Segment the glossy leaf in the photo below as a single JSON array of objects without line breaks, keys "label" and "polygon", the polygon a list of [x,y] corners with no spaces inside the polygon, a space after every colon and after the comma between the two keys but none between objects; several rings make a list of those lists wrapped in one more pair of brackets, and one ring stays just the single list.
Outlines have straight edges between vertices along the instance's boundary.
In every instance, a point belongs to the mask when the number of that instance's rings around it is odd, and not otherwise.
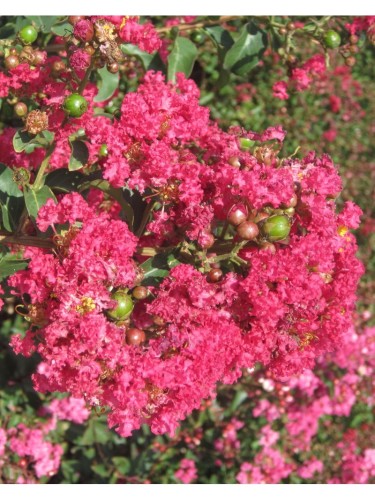
[{"label": "glossy leaf", "polygon": [[0,163],[0,200],[2,219],[2,225],[7,231],[11,231],[15,230],[24,207],[23,193],[19,188],[17,184],[13,179],[13,170]]},{"label": "glossy leaf", "polygon": [[56,191],[67,193],[78,189],[78,188],[87,177],[79,171],[70,171],[65,168],[61,168],[53,171],[46,176],[45,180],[45,184],[51,188]]},{"label": "glossy leaf", "polygon": [[253,23],[251,22],[243,26],[239,37],[226,54],[224,58],[224,68],[238,75],[245,75],[258,64],[267,46],[267,34]]},{"label": "glossy leaf", "polygon": [[53,198],[56,202],[56,197],[48,186],[44,185],[42,188],[36,191],[36,190],[29,188],[25,188],[24,193],[25,202],[27,210],[30,216],[35,219],[37,216],[40,208],[46,203],[48,199]]},{"label": "glossy leaf", "polygon": [[13,275],[14,273],[27,267],[28,263],[26,260],[20,258],[13,254],[8,253],[6,254],[0,255],[0,281],[1,281],[9,276]]},{"label": "glossy leaf", "polygon": [[55,35],[62,36],[62,37],[71,35],[73,32],[73,27],[67,20],[63,20],[51,26],[51,32],[55,34]]},{"label": "glossy leaf", "polygon": [[37,146],[44,147],[51,143],[54,137],[53,133],[48,131],[44,131],[39,134],[35,135],[30,134],[24,130],[18,130],[13,137],[13,147],[16,153],[25,151],[30,152],[32,151],[27,149],[32,146],[32,150]]},{"label": "glossy leaf", "polygon": [[69,171],[73,171],[78,170],[82,168],[87,164],[89,157],[89,151],[87,146],[85,142],[80,140],[73,140],[69,142],[71,149],[71,154],[68,167]]},{"label": "glossy leaf", "polygon": [[168,67],[167,72],[168,80],[175,82],[176,78],[176,74],[180,72],[184,73],[186,77],[189,77],[192,71],[197,55],[197,49],[194,43],[188,39],[183,37],[177,37],[174,43],[173,48],[171,52],[168,57]]},{"label": "glossy leaf", "polygon": [[169,275],[171,269],[181,263],[172,255],[163,254],[159,254],[154,257],[152,257],[144,262],[140,267],[144,272],[144,277],[142,281],[142,285],[150,286],[155,285],[163,280],[162,279]]},{"label": "glossy leaf", "polygon": [[98,85],[99,89],[98,93],[93,100],[96,102],[101,102],[110,99],[117,89],[119,84],[119,73],[110,73],[105,66],[97,71],[100,78],[100,81]]},{"label": "glossy leaf", "polygon": [[226,30],[221,26],[212,26],[204,28],[204,30],[216,44],[216,45],[224,47],[228,50],[234,43],[232,35]]}]

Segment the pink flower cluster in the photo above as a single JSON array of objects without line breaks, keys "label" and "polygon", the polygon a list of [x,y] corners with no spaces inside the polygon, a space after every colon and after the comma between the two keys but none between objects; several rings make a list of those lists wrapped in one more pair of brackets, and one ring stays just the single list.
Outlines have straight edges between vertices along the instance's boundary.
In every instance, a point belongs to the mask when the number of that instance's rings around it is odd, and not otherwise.
[{"label": "pink flower cluster", "polygon": [[196,466],[193,460],[187,459],[182,459],[180,463],[179,468],[175,473],[175,478],[182,482],[182,483],[187,484],[192,483],[197,477],[197,471]]},{"label": "pink flower cluster", "polygon": [[278,81],[273,86],[273,93],[274,97],[284,100],[289,98],[288,90],[295,90],[298,92],[308,89],[313,81],[316,81],[326,74],[326,66],[324,56],[319,54],[313,56],[300,66],[292,69],[290,77],[288,81]]},{"label": "pink flower cluster", "polygon": [[[249,393],[256,402],[253,412],[254,418],[265,417],[268,422],[261,430],[258,443],[264,447],[253,459],[242,464],[236,480],[242,483],[277,482],[293,474],[304,479],[315,479],[320,478],[319,482],[340,483],[367,483],[374,478],[374,464],[375,452],[372,439],[360,444],[363,453],[358,454],[361,432],[353,429],[336,434],[340,428],[339,420],[333,421],[330,417],[348,417],[356,404],[364,404],[371,408],[374,404],[375,328],[368,328],[360,334],[351,331],[343,338],[343,346],[335,354],[327,354],[319,359],[315,372],[307,370],[301,376],[292,376],[282,382],[270,376],[269,372],[263,371],[257,372],[255,376],[261,388]],[[316,438],[319,428],[332,433],[333,444],[327,442],[322,455],[322,448]]]},{"label": "pink flower cluster", "polygon": [[[40,478],[44,476],[50,477],[57,473],[63,452],[63,448],[58,444],[53,444],[47,439],[47,435],[51,429],[49,425],[41,425],[33,427],[28,427],[22,423],[17,426],[6,430],[2,428],[0,430],[0,467],[5,465],[14,470],[14,482],[21,483],[34,483]],[[18,459],[16,463],[12,458],[13,453],[17,455]]]},{"label": "pink flower cluster", "polygon": [[[120,218],[118,208],[103,210],[98,192],[90,192],[87,201],[77,192],[61,196],[57,205],[50,199],[40,211],[37,220],[39,231],[53,231],[54,250],[30,249],[24,253],[31,260],[28,269],[17,273],[9,281],[25,304],[32,326],[23,339],[16,334],[11,342],[16,352],[28,355],[37,350],[43,360],[33,378],[37,390],[70,392],[74,398],[84,397],[89,406],[101,406],[109,410],[108,424],[125,436],[148,421],[154,433],[173,432],[180,420],[200,405],[201,399],[213,396],[217,382],[232,383],[241,375],[241,369],[261,362],[278,376],[289,376],[313,366],[316,357],[337,347],[344,333],[350,328],[356,285],[363,268],[355,256],[356,244],[349,230],[358,226],[360,209],[348,202],[342,213],[337,215],[334,199],[341,190],[341,182],[332,161],[326,156],[318,158],[312,153],[302,160],[278,158],[277,151],[286,134],[280,127],[273,127],[259,135],[236,127],[225,133],[209,120],[209,110],[199,105],[199,92],[194,83],[179,73],[176,84],[165,83],[161,74],[149,72],[138,90],[125,96],[120,119],[114,123],[88,112],[84,118],[57,128],[61,121],[56,120],[57,147],[51,161],[66,157],[67,137],[79,127],[84,127],[89,143],[91,165],[101,169],[105,178],[115,187],[127,186],[145,197],[153,210],[145,234],[138,239]],[[137,269],[142,260],[138,252],[144,245],[164,252],[171,247],[181,252],[180,263],[159,286],[152,287],[148,300],[137,302],[128,324],[115,323],[107,314],[116,304],[110,296],[113,290],[132,290],[142,279]],[[249,218],[260,225],[272,215],[289,213],[290,235],[285,241],[270,244],[264,235],[252,242],[243,241],[231,228],[225,240],[219,237],[232,206],[246,207]],[[146,341],[135,347],[125,340],[129,327],[144,329]],[[223,278],[217,282],[209,279],[207,273],[216,260],[222,262]],[[258,142],[259,146],[250,151],[241,147],[243,137]],[[109,154],[98,162],[98,149],[105,143]],[[201,251],[208,241],[212,248],[211,256]],[[310,71],[320,68],[319,61],[309,62]],[[87,98],[94,95],[88,87]],[[227,254],[228,243],[233,249]]]}]

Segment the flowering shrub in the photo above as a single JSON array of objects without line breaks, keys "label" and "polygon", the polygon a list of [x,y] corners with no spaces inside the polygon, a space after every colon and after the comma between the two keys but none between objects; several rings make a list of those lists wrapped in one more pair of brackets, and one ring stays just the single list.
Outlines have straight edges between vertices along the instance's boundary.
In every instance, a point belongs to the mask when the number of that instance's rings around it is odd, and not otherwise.
[{"label": "flowering shrub", "polygon": [[[307,452],[323,415],[348,416],[356,401],[357,359],[349,366],[328,354],[342,347],[354,350],[347,337],[353,334],[353,315],[358,281],[363,272],[352,230],[358,227],[362,210],[350,200],[336,207],[343,183],[333,162],[325,153],[283,154],[286,131],[276,122],[254,132],[240,124],[221,129],[200,100],[200,89],[190,76],[196,57],[205,57],[185,34],[194,28],[194,19],[170,20],[165,27],[133,17],[74,16],[50,21],[49,27],[21,20],[17,33],[3,44],[4,71],[0,75],[4,127],[0,136],[2,229],[4,293],[8,301],[29,325],[26,331],[14,331],[9,343],[15,354],[40,360],[32,368],[32,386],[43,400],[51,393],[68,393],[67,399],[55,399],[44,407],[43,417],[84,424],[91,410],[107,415],[108,425],[124,438],[148,424],[153,434],[174,434],[181,422],[202,405],[202,400],[215,398],[217,383],[234,384],[246,370],[254,370],[253,381],[272,393],[275,387],[288,396],[277,404],[261,399],[253,411],[254,418],[269,415],[260,430],[259,451],[238,468],[238,482],[279,482],[296,474],[307,480],[325,469],[322,461],[314,455],[303,458],[298,468],[288,451]],[[240,36],[231,38],[238,19],[210,20],[204,32],[218,51],[226,50],[222,71],[240,76],[263,64],[262,55],[295,64],[291,57],[293,37],[303,34],[320,42],[326,54],[314,54],[290,70],[290,81],[280,80],[273,85],[274,96],[286,101],[292,93],[318,87],[330,93],[332,81],[327,75],[327,60],[333,41],[323,36],[326,22],[284,24],[254,19],[241,26]],[[3,429],[2,446],[32,462],[36,478],[55,474],[63,449],[46,441],[43,428],[19,424]],[[247,431],[244,420],[233,417],[215,444],[218,466],[239,460],[232,450],[242,450],[238,433]],[[325,382],[312,371],[318,359],[318,371],[330,362],[347,371],[328,398]],[[193,458],[182,458],[173,478],[185,484],[199,478]],[[358,461],[353,481],[367,482],[374,463],[370,447]],[[276,447],[282,433],[272,427],[272,422],[287,414],[288,446]],[[346,66],[333,70],[343,78],[342,87],[359,89]],[[270,53],[269,38],[285,36],[284,52]],[[348,104],[332,93],[328,101],[333,114]],[[346,439],[342,459],[351,465],[353,450]],[[351,482],[345,470],[331,477],[331,481]],[[8,481],[33,479],[11,472]],[[39,446],[51,462],[39,464]],[[173,38],[164,35],[174,26],[181,31]],[[324,134],[327,141],[336,139],[333,127]],[[122,462],[122,477],[128,477],[128,465]],[[29,440],[39,443],[30,451],[26,445]],[[96,474],[105,478],[104,470],[96,465]],[[239,54],[248,50],[246,65]],[[294,392],[302,399],[294,406]],[[48,46],[51,31],[54,45]],[[31,45],[38,39],[38,50]]]}]

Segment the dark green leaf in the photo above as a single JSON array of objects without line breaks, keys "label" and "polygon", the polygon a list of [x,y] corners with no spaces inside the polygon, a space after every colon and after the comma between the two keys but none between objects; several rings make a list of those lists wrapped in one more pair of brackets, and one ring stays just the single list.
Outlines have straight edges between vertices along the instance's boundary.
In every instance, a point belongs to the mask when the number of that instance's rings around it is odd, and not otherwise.
[{"label": "dark green leaf", "polygon": [[0,27],[0,38],[1,40],[15,37],[16,33],[15,27],[13,23],[8,23],[3,26]]},{"label": "dark green leaf", "polygon": [[44,131],[37,135],[30,135],[27,131],[23,130],[18,130],[15,134],[13,138],[13,145],[15,152],[19,153],[24,151],[31,152],[34,148],[38,146],[42,147],[46,146],[51,143],[54,137],[53,133],[48,131]]},{"label": "dark green leaf", "polygon": [[24,151],[27,145],[31,143],[35,138],[35,136],[34,135],[30,135],[27,131],[23,130],[18,130],[15,134],[13,138],[13,145],[15,152],[19,153]]},{"label": "dark green leaf", "polygon": [[110,432],[105,422],[101,421],[96,418],[92,418],[89,422],[83,435],[81,439],[76,442],[82,446],[90,446],[96,443],[103,444],[107,443],[112,437]]},{"label": "dark green leaf", "polygon": [[13,254],[7,253],[9,254],[0,255],[0,281],[11,275],[13,275],[16,271],[24,269],[27,267],[28,263],[26,260],[20,258]]},{"label": "dark green leaf", "polygon": [[154,285],[162,281],[165,277],[169,275],[171,269],[181,263],[171,254],[160,254],[147,260],[140,266],[144,272],[144,277],[142,281],[142,284],[147,286]]},{"label": "dark green leaf", "polygon": [[212,26],[210,27],[206,27],[204,30],[216,44],[216,45],[221,46],[228,50],[234,43],[234,41],[230,33],[221,26]]},{"label": "dark green leaf", "polygon": [[91,468],[96,474],[103,478],[105,478],[109,476],[110,472],[104,464],[94,464],[96,465],[92,465]]},{"label": "dark green leaf", "polygon": [[71,172],[65,168],[61,168],[53,171],[47,175],[45,180],[45,184],[55,191],[63,192],[65,193],[77,190],[78,186],[85,180],[86,176],[78,171]]},{"label": "dark green leaf", "polygon": [[2,216],[2,225],[7,231],[11,231],[15,230],[24,207],[23,193],[13,179],[13,170],[0,163],[0,200]]},{"label": "dark green leaf", "polygon": [[254,23],[251,22],[242,27],[239,37],[226,54],[224,58],[224,68],[233,72],[239,75],[245,75],[258,64],[267,46],[267,36],[265,32],[257,27]]},{"label": "dark green leaf", "polygon": [[99,102],[105,101],[111,98],[114,93],[117,89],[119,84],[119,73],[110,73],[105,66],[97,71],[100,77],[99,90],[98,94],[95,96],[94,101]]},{"label": "dark green leaf", "polygon": [[73,27],[70,23],[65,20],[64,20],[54,24],[51,28],[51,32],[57,35],[62,37],[71,35],[73,32]]},{"label": "dark green leaf", "polygon": [[69,142],[71,149],[71,155],[69,161],[69,166],[68,164],[69,171],[73,171],[78,170],[82,168],[87,164],[89,157],[89,151],[87,146],[85,142],[80,140],[74,140]]},{"label": "dark green leaf", "polygon": [[41,189],[37,190],[37,191],[31,188],[25,188],[24,193],[25,202],[26,206],[28,212],[31,217],[36,218],[38,214],[40,208],[46,203],[48,199],[53,198],[56,202],[56,197],[48,186],[44,185]]},{"label": "dark green leaf", "polygon": [[176,74],[180,72],[184,73],[186,77],[189,77],[192,71],[197,55],[197,49],[194,43],[188,39],[183,37],[177,37],[174,43],[173,48],[171,52],[168,57],[168,67],[167,72],[168,80],[175,82],[176,78]]},{"label": "dark green leaf", "polygon": [[112,461],[116,468],[118,472],[119,472],[124,475],[127,475],[130,469],[130,461],[128,458],[122,457],[114,457],[113,456]]}]

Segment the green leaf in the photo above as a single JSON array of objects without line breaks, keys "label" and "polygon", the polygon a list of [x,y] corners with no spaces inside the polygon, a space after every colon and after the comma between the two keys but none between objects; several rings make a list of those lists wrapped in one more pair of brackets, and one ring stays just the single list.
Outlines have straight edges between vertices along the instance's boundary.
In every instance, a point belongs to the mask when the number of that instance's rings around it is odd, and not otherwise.
[{"label": "green leaf", "polygon": [[51,27],[51,32],[55,34],[55,35],[62,36],[62,37],[71,35],[73,32],[73,27],[68,21],[64,20],[62,20],[55,24]]},{"label": "green leaf", "polygon": [[221,46],[228,50],[234,43],[234,41],[230,33],[221,26],[213,26],[204,28],[204,30],[216,44],[216,45]]},{"label": "green leaf", "polygon": [[241,30],[239,37],[226,54],[224,58],[224,68],[231,71],[236,74],[241,76],[246,74],[258,64],[267,46],[267,37],[266,32],[258,28],[254,23],[250,22],[245,25]]},{"label": "green leaf", "polygon": [[53,191],[57,191],[67,193],[78,189],[78,188],[87,177],[79,171],[70,171],[65,168],[61,168],[53,171],[46,176],[45,181],[45,185],[49,186]]},{"label": "green leaf", "polygon": [[144,277],[141,284],[148,286],[154,285],[160,283],[165,277],[169,275],[171,269],[181,263],[171,254],[159,254],[153,257],[152,257],[144,262],[140,266],[144,272]]},{"label": "green leaf", "polygon": [[136,57],[141,61],[143,65],[145,70],[159,70],[165,72],[165,65],[161,59],[158,52],[151,54],[148,53],[139,49],[139,47],[131,44],[122,44],[121,47],[122,52],[127,55],[131,56]]},{"label": "green leaf", "polygon": [[99,189],[111,197],[119,203],[124,213],[125,218],[127,223],[128,223],[129,227],[133,227],[134,217],[134,212],[132,206],[126,201],[124,197],[124,193],[122,189],[112,187],[108,181],[101,179],[96,179],[83,183],[80,187],[80,191],[84,191],[93,188]]},{"label": "green leaf", "polygon": [[96,465],[92,465],[91,468],[94,472],[96,474],[103,478],[105,478],[109,476],[110,472],[106,467],[104,464],[94,464]]},{"label": "green leaf", "polygon": [[27,19],[31,21],[37,29],[43,33],[50,33],[51,29],[52,26],[59,20],[59,16],[27,16]]},{"label": "green leaf", "polygon": [[71,148],[71,154],[68,167],[69,171],[73,171],[78,170],[82,168],[87,164],[89,157],[89,151],[87,146],[85,142],[80,140],[68,140]]},{"label": "green leaf", "polygon": [[20,270],[25,269],[29,263],[25,260],[20,258],[13,254],[8,253],[0,256],[0,281]]},{"label": "green leaf", "polygon": [[100,77],[99,91],[97,95],[95,96],[94,101],[99,102],[105,101],[111,98],[114,93],[117,89],[119,84],[119,74],[118,72],[114,74],[108,71],[105,66],[97,71]]},{"label": "green leaf", "polygon": [[29,215],[35,219],[37,216],[40,208],[46,203],[48,199],[53,198],[56,202],[56,197],[48,186],[44,185],[42,188],[36,191],[35,189],[25,187],[24,194],[25,202],[27,210]]},{"label": "green leaf", "polygon": [[83,435],[76,443],[82,446],[90,446],[96,443],[102,444],[106,444],[109,440],[113,438],[105,422],[99,420],[93,417],[89,422]]},{"label": "green leaf", "polygon": [[23,192],[19,189],[17,184],[13,179],[13,170],[0,163],[0,201],[2,217],[2,224],[6,230],[11,232],[16,229],[24,207]]},{"label": "green leaf", "polygon": [[11,38],[14,38],[16,34],[16,32],[15,27],[13,23],[8,23],[0,27],[0,40]]},{"label": "green leaf", "polygon": [[189,77],[192,71],[197,55],[197,49],[194,43],[188,39],[183,37],[177,37],[174,43],[173,48],[171,52],[168,57],[168,67],[167,72],[168,80],[175,82],[176,78],[176,73],[180,72],[184,73],[186,77]]},{"label": "green leaf", "polygon": [[114,457],[113,456],[112,461],[115,466],[117,471],[121,473],[123,475],[127,475],[130,469],[130,460],[124,457]]},{"label": "green leaf", "polygon": [[[49,131],[44,131],[39,134],[35,135],[30,135],[27,131],[23,130],[18,130],[15,134],[13,138],[13,145],[15,152],[19,153],[24,151],[31,152],[36,146],[42,147],[46,146],[51,143],[54,137],[53,133]],[[31,150],[29,146],[33,146]]]}]

